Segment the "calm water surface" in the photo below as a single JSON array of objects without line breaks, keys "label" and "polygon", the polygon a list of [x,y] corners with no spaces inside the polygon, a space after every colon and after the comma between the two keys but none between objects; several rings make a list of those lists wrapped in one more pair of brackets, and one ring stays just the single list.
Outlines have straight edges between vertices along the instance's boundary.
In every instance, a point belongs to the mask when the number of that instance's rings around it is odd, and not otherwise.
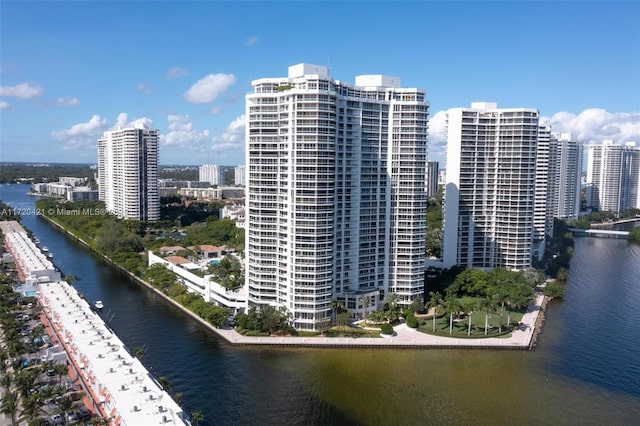
[{"label": "calm water surface", "polygon": [[[448,424],[455,425],[547,424],[616,425],[637,424],[640,416],[640,247],[619,239],[577,238],[565,299],[549,304],[545,326],[534,351],[453,350],[385,350],[237,348],[230,346],[149,291],[140,287],[35,216],[25,216],[22,221],[54,255],[54,260],[63,272],[81,278],[75,285],[90,301],[101,299],[105,304],[104,316],[128,347],[145,347],[144,364],[158,376],[165,376],[173,384],[173,392],[182,392],[185,411],[203,411],[206,420],[200,424],[398,425]],[[32,207],[36,199],[25,195],[28,185],[3,185],[0,189],[0,198],[15,207]]]}]

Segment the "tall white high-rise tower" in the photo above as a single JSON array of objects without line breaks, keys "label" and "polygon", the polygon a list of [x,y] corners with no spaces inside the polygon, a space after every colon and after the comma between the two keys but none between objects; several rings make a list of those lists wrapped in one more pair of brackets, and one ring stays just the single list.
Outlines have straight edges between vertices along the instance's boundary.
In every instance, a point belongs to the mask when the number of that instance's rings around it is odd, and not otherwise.
[{"label": "tall white high-rise tower", "polygon": [[623,210],[634,208],[640,208],[640,149],[636,147],[634,142],[629,142],[624,145],[615,144],[610,140],[606,140],[600,145],[595,144],[587,146],[588,153],[587,158],[587,185],[591,185],[591,195],[587,201],[589,206],[602,211],[609,211],[617,213]]},{"label": "tall white high-rise tower", "polygon": [[145,127],[142,123],[136,123],[135,127],[104,132],[103,136],[98,141],[98,173],[99,199],[105,202],[107,210],[122,218],[152,221],[160,220],[160,210],[158,186],[158,144],[159,132]]},{"label": "tall white high-rise tower", "polygon": [[[428,121],[428,108],[424,91],[413,88],[401,88],[399,78],[376,75],[357,76],[354,85],[332,80],[327,67],[308,64],[290,66],[288,77],[259,79],[252,82],[254,91],[246,96],[246,165],[247,169],[246,212],[246,285],[250,305],[284,306],[290,312],[294,328],[316,330],[327,326],[331,318],[333,300],[341,301],[353,315],[359,315],[377,305],[387,293],[399,295],[401,305],[407,306],[414,298],[423,296],[425,244],[425,169]],[[362,307],[361,300],[371,298],[371,306]]]},{"label": "tall white high-rise tower", "polygon": [[224,185],[224,169],[222,166],[210,164],[204,164],[199,167],[199,181],[204,182],[208,182],[212,185]]},{"label": "tall white high-rise tower", "polygon": [[547,208],[549,220],[551,226],[553,218],[572,219],[577,219],[580,211],[580,197],[582,168],[583,146],[580,142],[573,141],[571,133],[562,133],[552,132],[550,140],[548,170],[549,181],[547,199]]},{"label": "tall white high-rise tower", "polygon": [[[535,203],[545,199],[536,196],[536,178],[539,116],[537,110],[524,108],[498,109],[495,103],[476,102],[469,108],[457,108],[448,110],[447,133],[448,149],[447,153],[443,245],[443,263],[446,268],[455,265],[471,268],[490,269],[496,267],[504,267],[515,270],[525,269],[532,266]],[[547,190],[540,181],[539,191]]]}]

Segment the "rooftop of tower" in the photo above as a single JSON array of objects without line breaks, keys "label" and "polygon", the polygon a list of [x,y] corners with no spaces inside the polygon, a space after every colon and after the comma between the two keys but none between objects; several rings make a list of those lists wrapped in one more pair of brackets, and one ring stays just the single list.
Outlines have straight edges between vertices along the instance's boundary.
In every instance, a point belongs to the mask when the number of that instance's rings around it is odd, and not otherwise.
[{"label": "rooftop of tower", "polygon": [[[322,79],[332,79],[329,68],[327,66],[305,63],[301,63],[288,67],[288,75],[284,78],[263,78],[253,81],[252,84],[267,83],[275,83],[280,82],[284,79],[292,80],[305,77],[316,76]],[[386,88],[401,89],[401,79],[397,77],[389,76],[378,74],[372,74],[370,75],[360,75],[355,77],[355,83],[352,87],[367,89],[373,89]],[[339,84],[344,84],[343,82],[334,81]]]}]

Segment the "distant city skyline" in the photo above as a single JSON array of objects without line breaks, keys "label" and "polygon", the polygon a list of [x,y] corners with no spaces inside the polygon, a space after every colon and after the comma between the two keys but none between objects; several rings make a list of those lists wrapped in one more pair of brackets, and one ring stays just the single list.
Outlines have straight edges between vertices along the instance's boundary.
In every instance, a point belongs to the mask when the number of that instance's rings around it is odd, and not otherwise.
[{"label": "distant city skyline", "polygon": [[[280,76],[283,68],[302,61],[330,66],[333,78],[352,84],[354,75],[381,74],[399,77],[403,86],[424,89],[430,108],[428,159],[445,167],[445,110],[467,106],[474,101],[497,102],[502,108],[519,107],[539,109],[542,123],[550,123],[554,132],[571,132],[575,141],[588,143],[640,141],[640,4],[636,2],[372,2],[293,2],[289,3],[175,2],[28,2],[4,1],[0,21],[0,160],[45,163],[96,163],[97,141],[103,132],[141,120],[160,132],[159,163],[182,165],[217,164],[232,166],[244,164],[244,95],[251,91],[251,79]],[[335,31],[328,21],[333,17],[343,23]],[[286,20],[287,26],[274,24]]]}]

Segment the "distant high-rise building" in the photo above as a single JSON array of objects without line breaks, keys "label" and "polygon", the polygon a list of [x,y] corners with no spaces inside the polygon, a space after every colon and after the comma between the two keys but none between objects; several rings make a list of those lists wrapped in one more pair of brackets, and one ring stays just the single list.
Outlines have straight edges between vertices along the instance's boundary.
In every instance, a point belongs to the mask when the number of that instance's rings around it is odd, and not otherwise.
[{"label": "distant high-rise building", "polygon": [[159,131],[146,128],[142,123],[136,123],[135,127],[108,131],[98,140],[98,173],[99,199],[104,201],[107,210],[122,218],[151,221],[160,220],[160,211],[158,187],[158,145]]},{"label": "distant high-rise building", "polygon": [[242,186],[246,185],[246,174],[245,169],[246,171],[245,165],[240,165],[235,168],[234,172],[235,176],[235,180],[234,181],[235,185],[239,185]]},{"label": "distant high-rise building", "polygon": [[443,246],[443,263],[446,268],[455,265],[471,268],[490,269],[496,267],[504,267],[515,270],[525,269],[532,266],[535,202],[539,115],[537,110],[522,108],[498,109],[495,103],[476,102],[469,108],[449,109],[447,116],[447,152]]},{"label": "distant high-rise building", "polygon": [[[328,67],[306,64],[289,67],[288,77],[259,79],[252,82],[254,91],[246,96],[246,155],[247,177],[246,220],[246,285],[250,306],[270,305],[287,307],[295,328],[314,330],[325,328],[332,319],[332,300],[338,300],[354,315],[360,316],[375,306],[389,293],[398,294],[400,306],[408,306],[414,298],[423,296],[424,281],[426,197],[424,180],[428,122],[428,108],[424,91],[413,88],[401,88],[399,78],[376,75],[357,76],[354,85],[331,79]],[[363,297],[371,301],[369,306],[362,306]]]},{"label": "distant high-rise building", "polygon": [[437,161],[428,161],[426,164],[426,183],[426,196],[433,196],[437,194],[438,188],[439,164]]},{"label": "distant high-rise building", "polygon": [[551,134],[549,147],[547,209],[548,229],[553,225],[553,218],[572,219],[578,218],[581,202],[580,198],[582,167],[583,147],[581,143],[572,140],[571,134],[555,132]]},{"label": "distant high-rise building", "polygon": [[551,132],[551,127],[548,125],[540,125],[538,128],[538,140],[536,152],[535,186],[534,195],[534,217],[532,241],[532,256],[537,259],[541,259],[544,254],[546,237],[549,221],[547,211],[547,196],[549,180],[549,147]]},{"label": "distant high-rise building", "polygon": [[210,182],[211,185],[224,185],[224,169],[222,166],[209,164],[206,164],[199,167],[199,181]]},{"label": "distant high-rise building", "polygon": [[629,142],[624,145],[615,144],[610,140],[605,140],[601,145],[595,144],[587,146],[588,153],[587,158],[587,184],[591,187],[590,196],[587,202],[589,206],[601,211],[610,211],[615,213],[632,208],[640,208],[640,150],[635,146],[635,142]]}]

